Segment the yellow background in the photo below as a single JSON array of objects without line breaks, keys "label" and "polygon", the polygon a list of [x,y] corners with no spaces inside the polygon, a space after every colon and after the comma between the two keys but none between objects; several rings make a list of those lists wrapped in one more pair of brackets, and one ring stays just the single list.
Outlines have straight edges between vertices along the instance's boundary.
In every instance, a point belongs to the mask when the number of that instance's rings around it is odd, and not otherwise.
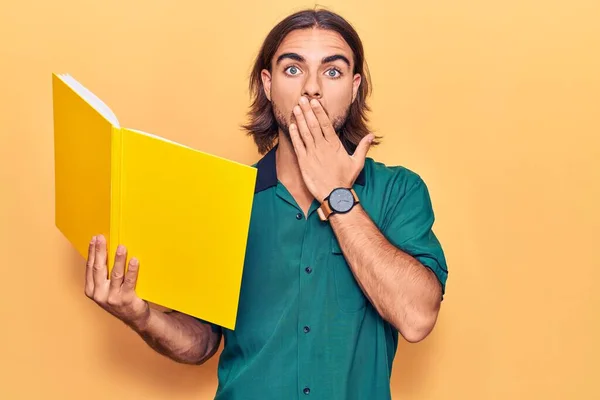
[{"label": "yellow background", "polygon": [[[374,84],[372,122],[386,141],[370,155],[389,164],[400,163],[420,173],[429,185],[437,217],[436,230],[446,249],[450,270],[447,295],[436,330],[424,341],[415,345],[400,344],[393,375],[394,399],[599,399],[600,320],[598,231],[600,227],[600,4],[597,0],[397,2],[340,0],[321,3],[349,18],[363,38]],[[210,399],[216,387],[216,358],[201,367],[178,365],[153,352],[135,334],[83,296],[84,262],[53,226],[53,153],[51,107],[51,72],[69,72],[98,94],[115,112],[123,125],[152,132],[241,162],[252,163],[258,159],[253,143],[237,129],[248,107],[247,78],[255,52],[269,29],[286,14],[313,3],[257,0],[252,2],[134,1],[3,1],[0,13],[0,247],[3,284],[0,290],[0,399]]]}]

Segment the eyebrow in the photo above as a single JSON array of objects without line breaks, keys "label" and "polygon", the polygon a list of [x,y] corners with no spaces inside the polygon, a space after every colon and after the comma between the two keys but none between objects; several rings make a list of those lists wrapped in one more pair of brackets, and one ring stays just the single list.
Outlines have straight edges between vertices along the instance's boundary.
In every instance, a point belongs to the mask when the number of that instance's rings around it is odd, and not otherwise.
[{"label": "eyebrow", "polygon": [[[279,64],[282,60],[288,58],[300,62],[305,62],[305,58],[296,53],[282,53],[277,59],[276,64]],[[339,54],[324,57],[321,61],[322,64],[329,63],[338,60],[343,60],[350,68],[350,62],[346,56]]]}]

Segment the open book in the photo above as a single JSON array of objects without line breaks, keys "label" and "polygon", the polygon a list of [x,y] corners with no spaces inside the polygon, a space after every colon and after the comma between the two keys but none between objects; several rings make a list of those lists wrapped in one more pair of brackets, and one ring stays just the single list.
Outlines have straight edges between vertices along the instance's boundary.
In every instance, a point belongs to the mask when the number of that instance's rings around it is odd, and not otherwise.
[{"label": "open book", "polygon": [[179,311],[230,329],[234,330],[257,170],[253,167],[212,155],[149,133],[121,127],[114,113],[100,99],[69,75],[52,74],[53,95],[55,174],[55,225],[83,257],[87,258],[88,244],[93,235],[104,234],[108,241],[108,268],[112,269],[116,247],[120,244],[127,246],[129,258],[136,257],[140,263],[136,292],[141,298],[164,307]]}]

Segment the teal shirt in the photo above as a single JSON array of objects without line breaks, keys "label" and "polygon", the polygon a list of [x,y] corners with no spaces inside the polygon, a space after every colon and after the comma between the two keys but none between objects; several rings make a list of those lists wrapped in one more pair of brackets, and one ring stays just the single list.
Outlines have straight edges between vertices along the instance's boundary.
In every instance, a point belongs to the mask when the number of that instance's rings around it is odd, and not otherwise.
[{"label": "teal shirt", "polygon": [[[281,400],[304,399],[334,400],[371,399],[391,399],[390,376],[398,341],[398,331],[381,318],[360,289],[345,259],[329,223],[320,220],[316,211],[318,203],[314,201],[306,218],[292,196],[277,179],[274,148],[257,163],[258,173],[250,225],[237,320],[235,330],[213,327],[223,332],[224,348],[219,360],[216,400]],[[426,267],[431,268],[445,289],[448,271],[442,248],[432,230],[434,216],[427,188],[418,175],[403,167],[388,167],[367,157],[365,165],[354,186],[362,206],[390,242],[417,258]]]}]

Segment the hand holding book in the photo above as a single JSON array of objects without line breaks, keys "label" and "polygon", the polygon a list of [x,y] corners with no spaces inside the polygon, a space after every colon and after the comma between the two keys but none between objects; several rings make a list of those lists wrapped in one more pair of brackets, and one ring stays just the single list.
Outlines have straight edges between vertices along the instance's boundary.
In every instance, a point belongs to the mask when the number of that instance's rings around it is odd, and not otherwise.
[{"label": "hand holding book", "polygon": [[120,244],[117,249],[110,277],[108,276],[106,239],[101,235],[93,237],[89,244],[87,262],[86,260],[85,294],[102,308],[128,325],[134,327],[140,327],[148,317],[150,312],[149,303],[140,298],[135,291],[139,268],[139,261],[135,258],[130,258],[127,269],[125,267],[127,259],[127,249]]}]

